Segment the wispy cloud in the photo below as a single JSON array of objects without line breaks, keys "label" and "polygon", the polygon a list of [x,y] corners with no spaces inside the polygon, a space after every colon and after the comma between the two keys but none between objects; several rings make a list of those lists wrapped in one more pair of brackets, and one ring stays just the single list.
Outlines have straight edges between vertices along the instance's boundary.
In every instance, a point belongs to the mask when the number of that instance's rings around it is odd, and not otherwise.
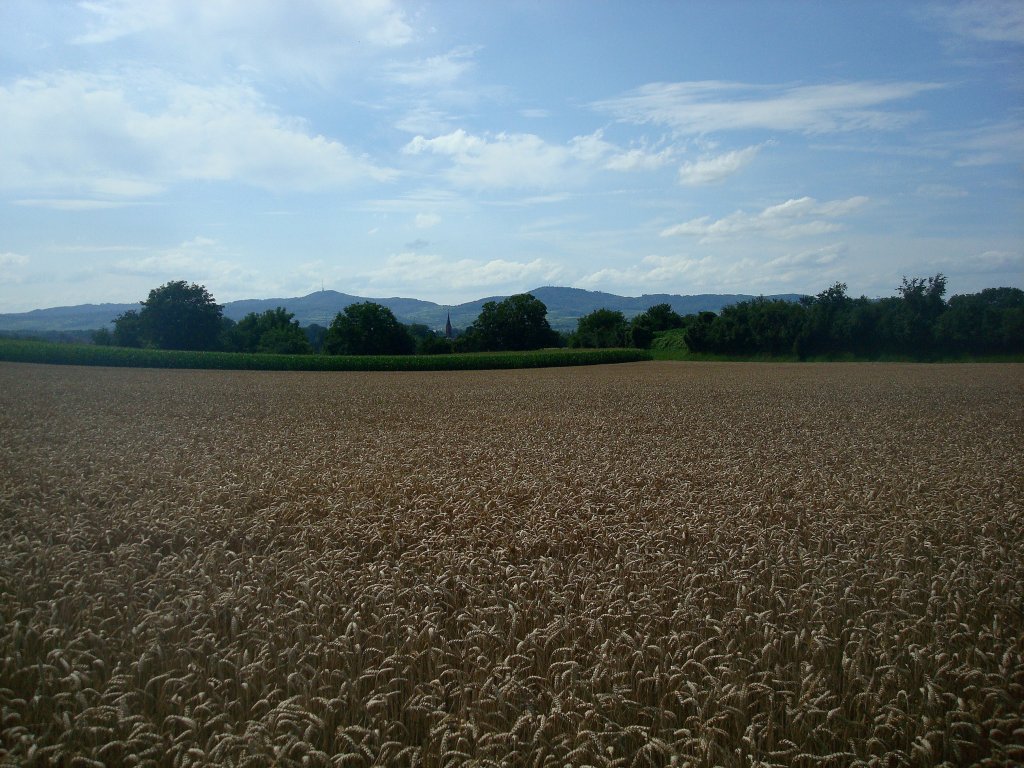
[{"label": "wispy cloud", "polygon": [[421,88],[435,88],[450,87],[475,65],[474,57],[479,48],[474,46],[462,46],[443,54],[416,61],[393,63],[387,67],[386,74],[392,81],[403,85]]},{"label": "wispy cloud", "polygon": [[841,242],[823,247],[794,253],[787,253],[769,260],[763,265],[767,268],[795,269],[813,267],[824,267],[834,264],[842,258],[848,250],[847,246]]},{"label": "wispy cloud", "polygon": [[15,267],[27,265],[30,260],[25,255],[12,252],[0,252],[0,267]]},{"label": "wispy cloud", "polygon": [[684,163],[679,170],[679,180],[682,185],[694,186],[718,182],[738,172],[752,161],[766,144],[760,144],[714,156],[707,156],[695,161]]},{"label": "wispy cloud", "polygon": [[727,289],[739,282],[742,271],[741,265],[731,260],[709,255],[697,257],[686,255],[647,255],[637,263],[619,267],[606,267],[583,276],[572,283],[576,287],[639,294],[654,290],[663,291],[668,286],[689,286],[689,290],[700,292],[707,286],[716,286],[715,290]]},{"label": "wispy cloud", "polygon": [[931,266],[963,274],[980,274],[1011,273],[1024,274],[1024,252],[1019,251],[993,250],[988,250],[980,252],[965,253],[944,257],[936,260]]},{"label": "wispy cloud", "polygon": [[953,140],[954,146],[962,153],[955,164],[964,167],[1024,162],[1024,123],[1017,120],[1008,120],[970,130],[963,136]]},{"label": "wispy cloud", "polygon": [[414,219],[415,228],[422,229],[432,228],[441,222],[441,218],[439,215],[432,213],[418,213]]},{"label": "wispy cloud", "polygon": [[0,112],[6,117],[0,132],[0,163],[6,168],[0,186],[45,191],[55,197],[80,200],[65,193],[88,190],[97,207],[124,200],[158,194],[165,186],[184,181],[234,181],[270,189],[304,190],[323,189],[369,180],[385,181],[395,174],[354,153],[337,140],[310,132],[302,120],[277,114],[253,89],[243,85],[200,86],[148,71],[130,78],[65,72],[14,82],[10,87],[0,87]]},{"label": "wispy cloud", "polygon": [[242,68],[259,73],[326,81],[343,69],[345,63],[364,55],[367,49],[388,49],[407,44],[415,34],[403,11],[390,0],[347,0],[341,3],[322,0],[285,5],[274,0],[249,0],[243,3],[226,0],[148,0],[142,4],[133,0],[90,0],[78,4],[85,14],[86,30],[74,40],[82,46],[100,46],[118,42],[139,46],[150,60],[161,59],[168,64],[200,70]]},{"label": "wispy cloud", "polygon": [[944,20],[954,32],[962,36],[986,42],[1004,42],[1024,44],[1024,6],[1016,0],[969,0],[951,5],[932,5],[929,12]]},{"label": "wispy cloud", "polygon": [[491,292],[503,290],[525,290],[537,283],[554,281],[563,277],[562,267],[545,260],[518,261],[503,259],[482,260],[464,259],[450,260],[440,255],[408,252],[390,256],[381,267],[359,273],[352,278],[361,289],[371,293],[379,286],[389,286],[389,290],[417,291],[417,295],[454,295],[476,298]]},{"label": "wispy cloud", "polygon": [[693,82],[651,83],[617,97],[595,102],[594,107],[627,122],[665,125],[682,134],[700,134],[715,132],[758,129],[818,134],[862,130],[887,130],[905,125],[918,117],[915,113],[881,108],[893,103],[904,102],[922,93],[942,87],[937,83],[903,82],[887,83],[859,82],[818,85],[757,85],[718,81],[697,81]]},{"label": "wispy cloud", "polygon": [[550,187],[562,181],[573,160],[573,153],[566,147],[547,143],[537,135],[500,133],[492,136],[477,136],[460,129],[448,134],[429,139],[418,135],[404,147],[404,152],[408,154],[428,153],[450,158],[453,164],[447,171],[448,178],[457,185],[480,188]]},{"label": "wispy cloud", "polygon": [[868,201],[868,197],[856,196],[849,199],[820,202],[810,197],[791,199],[779,204],[768,207],[757,213],[738,211],[719,219],[706,216],[690,220],[664,229],[660,234],[664,237],[685,235],[699,237],[703,241],[755,233],[778,238],[792,238],[825,234],[837,231],[843,227],[836,219],[846,216],[863,207]]},{"label": "wispy cloud", "polygon": [[652,171],[669,164],[676,158],[677,150],[673,147],[667,147],[657,151],[649,150],[645,148],[633,148],[626,150],[617,150],[605,161],[604,168],[608,170],[624,172],[643,171]]},{"label": "wispy cloud", "polygon": [[602,131],[574,137],[566,144],[553,144],[535,134],[509,133],[475,135],[461,129],[429,139],[420,134],[405,145],[403,152],[410,155],[429,154],[450,158],[452,165],[447,171],[448,178],[457,185],[480,188],[548,188],[567,183],[581,182],[589,173],[602,170],[623,171],[653,170],[669,162],[674,155],[671,147],[654,152],[641,146],[625,150],[604,139]]},{"label": "wispy cloud", "polygon": [[573,283],[578,287],[638,293],[669,290],[676,292],[734,291],[741,293],[755,293],[762,286],[771,286],[770,292],[802,291],[801,286],[823,286],[843,268],[848,249],[842,242],[804,251],[782,252],[774,256],[759,259],[744,251],[723,250],[703,253],[698,256],[685,254],[667,255],[648,255],[636,263],[601,269],[585,275]]},{"label": "wispy cloud", "polygon": [[247,298],[262,292],[273,291],[277,284],[266,279],[260,271],[244,264],[244,257],[216,239],[203,236],[197,236],[172,247],[151,249],[145,253],[90,268],[87,275],[91,280],[100,277],[107,279],[127,278],[137,284],[140,277],[151,284],[159,284],[170,280],[185,279],[206,285],[219,301]]}]

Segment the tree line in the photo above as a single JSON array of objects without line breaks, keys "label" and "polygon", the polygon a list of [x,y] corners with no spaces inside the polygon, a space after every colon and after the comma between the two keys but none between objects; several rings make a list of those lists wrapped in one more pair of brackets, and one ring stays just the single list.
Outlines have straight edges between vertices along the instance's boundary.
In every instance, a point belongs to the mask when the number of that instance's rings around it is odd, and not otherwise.
[{"label": "tree line", "polygon": [[374,355],[428,354],[483,351],[516,351],[565,346],[582,348],[651,347],[738,356],[859,357],[1024,354],[1024,291],[1014,288],[993,288],[944,300],[947,280],[941,273],[929,278],[904,278],[896,296],[883,299],[851,298],[842,282],[797,302],[759,298],[729,306],[720,311],[681,316],[667,304],[656,305],[628,320],[621,311],[598,309],[580,318],[575,331],[563,336],[549,326],[545,304],[530,294],[517,294],[501,301],[487,301],[473,323],[450,338],[422,324],[399,323],[390,309],[374,302],[353,303],[337,314],[327,329],[316,324],[304,328],[283,308],[248,314],[237,323],[223,316],[223,309],[203,286],[175,280],[152,290],[139,308],[116,317],[112,330],[94,331],[94,342],[119,346],[289,354]]},{"label": "tree line", "polygon": [[250,313],[237,322],[223,316],[223,309],[204,286],[176,280],[151,290],[138,309],[123,313],[114,320],[113,328],[92,332],[96,344],[143,348],[271,353],[284,354],[379,355],[429,354],[483,351],[518,351],[563,346],[562,337],[549,326],[545,304],[529,294],[515,295],[501,301],[486,302],[475,322],[451,339],[422,324],[407,325],[398,321],[391,310],[375,302],[354,303],[337,314],[327,329],[315,324],[302,329],[291,313],[280,307],[260,313]]},{"label": "tree line", "polygon": [[657,305],[628,321],[621,312],[601,309],[580,318],[576,332],[569,336],[569,346],[590,347],[621,346],[652,347],[737,356],[853,357],[870,359],[889,355],[922,358],[950,355],[1024,354],[1024,291],[1014,288],[990,288],[975,294],[957,295],[945,302],[946,279],[941,273],[929,278],[904,278],[896,297],[877,299],[848,297],[846,284],[837,283],[817,295],[804,297],[797,302],[759,298],[726,307],[720,313],[704,312],[683,317],[673,311],[668,304]]},{"label": "tree line", "polygon": [[[947,356],[1024,354],[1024,291],[1014,288],[988,288],[978,293],[957,295],[945,301],[946,279],[941,273],[929,278],[904,278],[894,297],[875,299],[849,297],[846,284],[837,283],[815,296],[804,297],[798,302],[759,298],[729,306],[718,314],[706,312],[681,318],[665,306],[655,309],[656,318],[637,316],[630,329],[634,345],[644,345],[649,337],[657,346],[683,348],[692,352],[742,356],[849,357],[868,359],[890,356],[926,359]],[[656,342],[649,332],[656,326]]]}]

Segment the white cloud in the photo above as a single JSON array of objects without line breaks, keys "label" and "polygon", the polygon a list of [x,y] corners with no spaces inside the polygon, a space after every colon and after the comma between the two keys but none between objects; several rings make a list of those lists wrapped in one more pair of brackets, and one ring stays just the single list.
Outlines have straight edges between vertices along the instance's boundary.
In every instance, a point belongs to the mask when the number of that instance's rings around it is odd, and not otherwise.
[{"label": "white cloud", "polygon": [[636,263],[621,267],[608,267],[583,276],[573,284],[580,288],[607,290],[618,293],[626,292],[631,295],[655,292],[665,292],[685,294],[708,293],[756,293],[761,285],[770,293],[784,292],[789,289],[780,287],[776,275],[749,257],[726,253],[714,253],[697,257],[688,255],[648,255]]},{"label": "white cloud", "polygon": [[0,187],[43,190],[56,196],[114,202],[157,194],[166,186],[181,181],[235,181],[270,189],[307,190],[328,188],[368,179],[382,181],[394,174],[353,153],[337,141],[312,133],[301,120],[276,114],[253,89],[243,85],[197,86],[153,73],[141,73],[133,78],[66,72],[19,81],[0,89],[0,112],[6,116],[0,131],[0,164],[6,169]]},{"label": "white cloud", "polygon": [[753,233],[780,238],[791,238],[818,235],[837,231],[843,227],[832,219],[848,215],[861,208],[868,202],[868,197],[857,196],[842,200],[819,202],[809,197],[788,200],[753,214],[739,210],[718,220],[705,216],[666,228],[660,233],[664,237],[682,235],[698,236],[704,241]]},{"label": "white cloud", "polygon": [[11,252],[0,252],[0,267],[8,268],[22,266],[28,264],[29,260],[27,256]]},{"label": "white cloud", "polygon": [[363,286],[362,291],[378,290],[375,286],[383,286],[386,291],[413,292],[417,295],[436,294],[453,291],[463,295],[479,296],[504,289],[525,290],[537,284],[559,280],[563,275],[562,267],[542,259],[525,262],[496,259],[487,261],[468,259],[450,260],[438,255],[407,252],[389,257],[381,267],[358,274],[354,280]]},{"label": "white cloud", "polygon": [[92,15],[88,31],[76,37],[75,42],[82,44],[97,44],[108,43],[126,36],[137,34],[147,30],[165,27],[174,21],[174,9],[172,4],[155,0],[145,3],[137,3],[130,0],[92,0],[78,3],[79,7]]},{"label": "white cloud", "polygon": [[820,248],[794,253],[776,250],[777,255],[754,257],[746,247],[734,249],[718,249],[695,256],[685,254],[669,255],[648,255],[638,262],[619,267],[607,267],[585,275],[574,283],[575,287],[633,293],[668,292],[676,293],[731,292],[750,294],[762,291],[766,293],[801,292],[837,279],[837,274],[848,267],[843,260],[849,250],[845,244],[837,243]]},{"label": "white cloud", "polygon": [[220,67],[324,80],[343,70],[345,63],[373,48],[392,48],[409,42],[414,34],[403,12],[389,0],[305,0],[300,3],[283,3],[272,0],[91,0],[78,4],[84,12],[86,31],[75,39],[78,44],[93,46],[123,43],[139,46],[151,61],[154,57],[203,72]]},{"label": "white cloud", "polygon": [[431,213],[424,214],[420,213],[415,216],[414,223],[416,228],[421,229],[431,228],[440,223],[442,219],[439,215]]},{"label": "white cloud", "polygon": [[764,145],[760,144],[714,156],[706,156],[696,161],[684,163],[679,170],[679,180],[682,185],[694,186],[712,183],[722,180],[734,174],[750,163],[760,151]]},{"label": "white cloud", "polygon": [[547,187],[563,179],[573,158],[573,153],[565,147],[549,144],[535,134],[514,134],[502,133],[487,137],[474,136],[459,128],[451,133],[430,139],[418,135],[403,149],[408,154],[430,153],[451,158],[454,164],[448,171],[449,180],[459,185],[471,187]]},{"label": "white cloud", "polygon": [[391,64],[387,69],[390,79],[400,84],[420,88],[432,88],[447,87],[453,84],[474,66],[473,58],[478,48],[470,46],[463,46],[443,54],[418,61],[397,63]]},{"label": "white cloud", "polygon": [[1004,42],[1024,44],[1024,6],[1017,0],[969,0],[949,6],[933,6],[932,12],[945,20],[954,31],[963,36],[987,42]]},{"label": "white cloud", "polygon": [[185,279],[194,280],[198,278],[192,276],[199,271],[208,276],[211,271],[221,271],[238,267],[217,259],[217,241],[203,236],[198,236],[173,248],[159,250],[148,255],[122,259],[113,263],[110,271],[116,274],[170,279],[174,275],[188,275]]},{"label": "white cloud", "polygon": [[423,103],[414,106],[395,122],[395,128],[401,131],[412,134],[439,134],[451,130],[453,118],[450,114],[437,108],[432,104]]},{"label": "white cloud", "polygon": [[603,131],[598,130],[591,134],[576,136],[570,140],[568,147],[573,156],[586,163],[597,163],[616,150],[615,146],[603,138]]},{"label": "white cloud", "polygon": [[451,158],[454,164],[448,171],[449,179],[460,186],[479,187],[549,187],[567,182],[580,181],[590,172],[598,170],[630,171],[655,169],[668,162],[672,156],[671,148],[655,152],[642,148],[624,150],[604,139],[602,131],[574,137],[565,145],[551,144],[535,134],[516,134],[504,133],[476,136],[459,129],[431,139],[418,135],[402,149],[407,154],[433,154]]},{"label": "white cloud", "polygon": [[701,279],[719,271],[711,257],[694,258],[687,256],[671,256],[649,255],[642,258],[640,263],[621,267],[607,267],[586,275],[575,281],[573,286],[588,289],[603,289],[617,291],[627,290],[639,293],[651,289],[664,290],[666,286],[685,284],[699,284]]},{"label": "white cloud", "polygon": [[616,153],[605,163],[604,168],[609,170],[625,172],[655,170],[671,162],[677,154],[673,148],[666,148],[657,152],[653,152],[638,148],[634,148]]},{"label": "white cloud", "polygon": [[838,243],[815,249],[794,253],[788,253],[771,259],[765,263],[765,268],[784,268],[788,269],[814,267],[824,267],[834,264],[844,256],[848,250],[846,244]]},{"label": "white cloud", "polygon": [[900,82],[891,83],[859,82],[819,85],[791,86],[775,85],[763,86],[721,81],[698,81],[670,83],[651,83],[618,97],[597,102],[593,106],[628,122],[666,125],[683,134],[703,134],[707,132],[759,129],[800,132],[809,134],[864,130],[882,130],[900,127],[915,119],[916,114],[880,109],[883,105],[908,100],[921,93],[941,87],[934,83]]},{"label": "white cloud", "polygon": [[1016,121],[1005,121],[975,129],[955,142],[964,155],[954,163],[958,166],[965,167],[1010,163],[1016,164],[1024,161],[1024,123]]},{"label": "white cloud", "polygon": [[97,265],[89,269],[87,278],[127,279],[133,284],[151,286],[173,280],[185,280],[205,285],[219,302],[261,295],[272,295],[277,285],[267,280],[259,271],[244,264],[241,257],[215,239],[202,236],[197,236],[171,248],[143,249],[143,254],[120,259],[111,263]]},{"label": "white cloud", "polygon": [[1024,252],[1017,252],[1001,250],[988,250],[983,252],[959,254],[948,256],[938,259],[930,265],[933,269],[937,266],[948,272],[953,272],[964,274],[1013,273],[1024,274]]}]

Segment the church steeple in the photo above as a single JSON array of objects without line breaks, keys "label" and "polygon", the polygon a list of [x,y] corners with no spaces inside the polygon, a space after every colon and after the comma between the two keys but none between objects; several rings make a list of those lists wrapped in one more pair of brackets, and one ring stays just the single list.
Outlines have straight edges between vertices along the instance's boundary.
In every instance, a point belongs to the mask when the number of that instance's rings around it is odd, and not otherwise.
[{"label": "church steeple", "polygon": [[447,317],[445,328],[445,335],[446,339],[452,339],[453,332],[451,323],[450,318],[450,312],[448,312]]}]

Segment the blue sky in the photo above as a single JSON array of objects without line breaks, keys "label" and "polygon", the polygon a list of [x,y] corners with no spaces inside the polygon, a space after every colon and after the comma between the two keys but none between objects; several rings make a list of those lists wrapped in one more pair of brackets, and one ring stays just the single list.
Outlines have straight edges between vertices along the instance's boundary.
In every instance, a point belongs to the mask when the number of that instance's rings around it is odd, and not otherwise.
[{"label": "blue sky", "polygon": [[384,0],[0,0],[0,313],[87,302],[133,302],[169,279],[204,283],[219,300],[304,295],[322,286],[364,296],[410,296],[448,304],[555,283],[617,293],[816,293],[840,280],[856,295],[891,296],[903,276],[948,275],[950,293],[1024,284],[1024,5],[1016,2],[403,2]]}]

